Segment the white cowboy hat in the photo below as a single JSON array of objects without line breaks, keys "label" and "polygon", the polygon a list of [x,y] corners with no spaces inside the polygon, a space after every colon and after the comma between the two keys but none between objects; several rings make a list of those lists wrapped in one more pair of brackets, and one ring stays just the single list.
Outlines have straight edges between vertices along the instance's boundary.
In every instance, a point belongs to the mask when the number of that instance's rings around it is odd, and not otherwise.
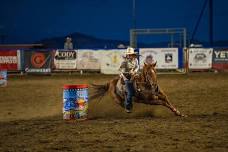
[{"label": "white cowboy hat", "polygon": [[134,52],[134,48],[130,47],[128,47],[125,53],[127,55],[136,55],[138,53]]}]

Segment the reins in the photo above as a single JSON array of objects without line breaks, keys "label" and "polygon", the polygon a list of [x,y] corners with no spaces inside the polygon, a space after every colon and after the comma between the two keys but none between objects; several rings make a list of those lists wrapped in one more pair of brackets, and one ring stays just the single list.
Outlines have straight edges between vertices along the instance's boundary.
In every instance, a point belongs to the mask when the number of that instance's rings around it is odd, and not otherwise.
[{"label": "reins", "polygon": [[141,92],[142,91],[140,87],[140,89],[137,87],[139,83],[140,84],[145,84],[143,86],[145,87],[148,83],[150,88],[151,86],[152,92],[153,94],[157,94],[158,87],[157,83],[152,82],[154,81],[151,82],[151,76],[148,71],[146,71],[141,73],[140,72],[139,76],[144,78],[143,79],[141,82],[136,81],[138,80],[136,78],[135,81],[136,85],[138,91],[138,88]]}]

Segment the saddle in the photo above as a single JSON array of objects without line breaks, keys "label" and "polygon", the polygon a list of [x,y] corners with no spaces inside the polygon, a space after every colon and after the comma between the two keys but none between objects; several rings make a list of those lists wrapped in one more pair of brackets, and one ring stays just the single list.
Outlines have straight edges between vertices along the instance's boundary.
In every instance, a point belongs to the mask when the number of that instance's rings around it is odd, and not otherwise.
[{"label": "saddle", "polygon": [[[126,91],[124,79],[123,79],[121,76],[117,82],[116,87],[116,92],[119,96],[124,97],[126,95]],[[136,95],[140,92],[140,88],[139,90],[136,80],[136,77],[139,75],[135,75],[134,77],[133,75],[130,79],[131,82],[132,80],[135,92],[135,96]]]},{"label": "saddle", "polygon": [[119,78],[116,85],[116,92],[120,97],[124,99],[126,92],[125,86],[125,82],[124,82],[123,78]]},{"label": "saddle", "polygon": [[[154,88],[147,83],[145,82],[139,82],[137,78],[137,76],[133,77],[132,77],[131,81],[133,81],[133,84],[135,92],[135,97],[138,99],[146,100],[149,99],[156,99],[157,101],[158,97],[159,87]],[[116,88],[116,92],[120,97],[124,99],[126,94],[126,90],[125,85],[123,78],[120,77],[118,81],[117,80]]]}]

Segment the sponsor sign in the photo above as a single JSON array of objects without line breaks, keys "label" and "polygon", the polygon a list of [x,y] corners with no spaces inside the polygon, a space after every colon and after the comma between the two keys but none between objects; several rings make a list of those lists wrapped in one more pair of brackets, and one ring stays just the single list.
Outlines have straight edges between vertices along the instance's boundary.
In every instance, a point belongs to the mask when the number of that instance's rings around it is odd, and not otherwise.
[{"label": "sponsor sign", "polygon": [[217,48],[213,50],[212,65],[213,68],[216,69],[222,70],[223,69],[228,69],[228,48]]},{"label": "sponsor sign", "polygon": [[121,50],[119,49],[117,50],[112,50],[100,51],[102,61],[101,59],[101,73],[108,74],[117,74],[120,72],[118,71],[121,64],[124,59],[123,58],[125,50]]},{"label": "sponsor sign", "polygon": [[210,69],[212,66],[212,53],[213,49],[211,48],[190,48],[189,51],[189,69]]},{"label": "sponsor sign", "polygon": [[24,51],[25,61],[25,72],[30,73],[50,73],[51,71],[51,51],[32,51],[26,50],[28,51]]},{"label": "sponsor sign", "polygon": [[1,72],[0,70],[0,87],[4,87],[7,86],[7,71],[6,70],[2,70]]},{"label": "sponsor sign", "polygon": [[77,52],[76,50],[72,51],[57,50],[55,53],[54,58],[54,64],[56,69],[76,69],[76,65],[77,61],[76,62],[77,56]]},{"label": "sponsor sign", "polygon": [[147,63],[152,63],[157,62],[156,67],[158,69],[177,69],[178,67],[178,48],[141,48],[139,51],[141,56],[140,57],[140,67],[142,68],[144,64],[144,62]]},{"label": "sponsor sign", "polygon": [[100,51],[90,50],[78,50],[77,63],[77,69],[83,69],[87,70],[85,69],[92,70],[100,70],[100,62],[101,56],[99,52]]},{"label": "sponsor sign", "polygon": [[20,69],[20,51],[18,50],[9,50],[7,51],[0,51],[0,69],[5,69],[9,71],[15,71]]}]

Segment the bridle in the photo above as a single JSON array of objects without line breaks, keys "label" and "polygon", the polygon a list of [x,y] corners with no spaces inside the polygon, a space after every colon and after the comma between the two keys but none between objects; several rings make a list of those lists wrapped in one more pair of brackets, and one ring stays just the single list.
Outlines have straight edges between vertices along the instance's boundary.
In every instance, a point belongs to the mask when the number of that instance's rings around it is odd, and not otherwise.
[{"label": "bridle", "polygon": [[145,72],[144,76],[145,80],[145,84],[149,84],[149,85],[151,88],[153,93],[155,93],[157,89],[158,86],[156,81],[152,80],[152,77],[151,76],[153,73],[156,74],[155,70],[151,68],[150,70]]}]

